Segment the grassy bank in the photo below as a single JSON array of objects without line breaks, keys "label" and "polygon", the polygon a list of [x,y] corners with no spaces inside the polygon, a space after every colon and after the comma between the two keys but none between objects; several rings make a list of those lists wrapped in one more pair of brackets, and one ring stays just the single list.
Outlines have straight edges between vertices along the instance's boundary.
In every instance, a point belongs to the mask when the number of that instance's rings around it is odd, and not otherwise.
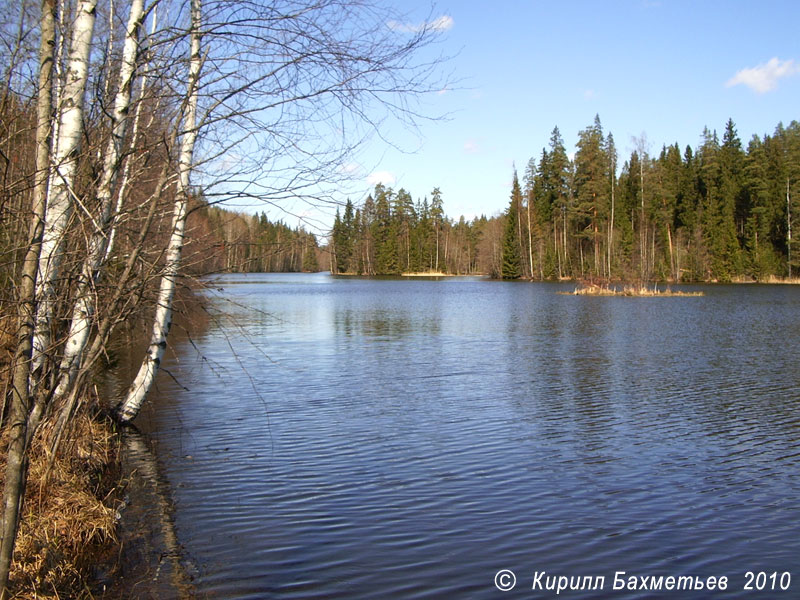
[{"label": "grassy bank", "polygon": [[[49,434],[53,426],[44,423],[33,442],[28,475],[28,484],[11,572],[12,598],[69,598],[80,599],[97,597],[91,590],[98,566],[113,563],[117,549],[116,530],[117,510],[120,505],[119,436],[115,433],[111,422],[84,405],[70,423],[55,455],[50,452]],[[1,452],[0,477],[4,477],[7,435],[3,435]]]}]

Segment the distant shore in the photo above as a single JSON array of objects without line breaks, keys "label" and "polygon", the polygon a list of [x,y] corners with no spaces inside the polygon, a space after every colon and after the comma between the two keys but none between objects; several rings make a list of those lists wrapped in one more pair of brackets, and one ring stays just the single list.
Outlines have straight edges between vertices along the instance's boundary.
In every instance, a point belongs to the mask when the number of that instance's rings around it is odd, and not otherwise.
[{"label": "distant shore", "polygon": [[382,274],[368,275],[361,273],[355,273],[345,272],[332,274],[333,276],[340,277],[362,277],[366,278],[373,277],[397,277],[420,278],[445,278],[468,277],[489,277],[484,274],[458,274],[430,271],[424,271],[422,272],[406,272],[398,274]]},{"label": "distant shore", "polygon": [[455,274],[440,272],[427,271],[425,272],[410,272],[401,274],[402,277],[469,277],[475,275]]}]

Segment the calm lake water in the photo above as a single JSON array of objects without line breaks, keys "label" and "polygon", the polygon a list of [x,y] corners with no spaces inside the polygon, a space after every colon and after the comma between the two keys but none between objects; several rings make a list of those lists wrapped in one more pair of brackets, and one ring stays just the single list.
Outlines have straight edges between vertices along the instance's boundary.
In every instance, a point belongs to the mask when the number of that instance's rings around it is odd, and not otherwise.
[{"label": "calm lake water", "polygon": [[[208,327],[190,342],[180,343],[161,378],[153,409],[139,418],[157,441],[162,470],[172,489],[178,537],[200,598],[556,598],[555,590],[533,590],[536,574],[606,577],[603,591],[563,591],[559,598],[673,598],[800,597],[800,288],[788,286],[705,286],[705,297],[609,298],[558,295],[573,285],[510,283],[478,279],[384,280],[262,274],[218,277],[207,295],[212,318]],[[632,575],[728,577],[728,590],[653,593],[611,589],[616,571]],[[745,592],[747,571],[792,575],[788,591]],[[503,568],[516,573],[517,588],[504,594],[495,587],[495,575]]]}]

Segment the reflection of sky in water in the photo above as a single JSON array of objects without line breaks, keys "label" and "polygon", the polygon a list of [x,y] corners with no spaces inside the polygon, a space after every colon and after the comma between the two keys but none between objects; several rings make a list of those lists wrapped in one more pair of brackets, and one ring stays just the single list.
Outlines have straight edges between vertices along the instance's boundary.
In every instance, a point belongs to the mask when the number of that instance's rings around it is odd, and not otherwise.
[{"label": "reflection of sky in water", "polygon": [[162,378],[159,386],[171,409],[155,414],[167,474],[174,486],[181,541],[202,572],[197,586],[212,597],[356,597],[492,596],[494,572],[505,566],[532,577],[534,570],[613,577],[614,571],[737,576],[750,569],[789,570],[800,553],[798,529],[800,447],[795,406],[800,394],[798,357],[800,290],[787,287],[708,287],[703,298],[594,298],[556,295],[571,286],[462,280],[418,281],[335,279],[322,275],[259,275],[219,283],[224,290],[214,304],[229,313],[194,340],[203,359],[188,345],[172,371],[187,391]]}]

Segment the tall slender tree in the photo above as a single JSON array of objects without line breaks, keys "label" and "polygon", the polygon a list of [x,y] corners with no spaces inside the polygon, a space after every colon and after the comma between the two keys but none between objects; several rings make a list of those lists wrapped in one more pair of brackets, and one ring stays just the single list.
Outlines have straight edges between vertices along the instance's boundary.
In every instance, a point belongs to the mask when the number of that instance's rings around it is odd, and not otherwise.
[{"label": "tall slender tree", "polygon": [[501,278],[506,279],[519,279],[522,274],[519,229],[518,225],[519,211],[522,201],[522,193],[516,171],[514,171],[510,201],[505,217],[505,223],[502,247]]},{"label": "tall slender tree", "polygon": [[31,430],[35,425],[28,422],[33,400],[29,383],[35,326],[36,281],[44,227],[50,158],[53,62],[55,43],[55,0],[42,0],[40,22],[39,73],[37,97],[35,168],[27,252],[22,267],[19,288],[16,346],[12,366],[7,427],[10,432],[7,451],[5,479],[3,490],[3,510],[0,546],[0,600],[8,598],[8,584],[12,558],[18,530],[21,507],[25,492],[28,455],[27,448]]},{"label": "tall slender tree", "polygon": [[191,0],[189,38],[189,65],[185,100],[181,117],[182,131],[178,162],[177,192],[174,204],[170,239],[168,243],[148,349],[138,372],[125,397],[118,405],[116,411],[119,419],[124,422],[132,420],[138,413],[155,379],[156,373],[165,352],[172,319],[172,304],[178,279],[184,242],[190,192],[190,178],[193,166],[193,154],[198,131],[197,126],[197,114],[201,69],[203,61],[201,53],[202,23],[203,14],[201,0]]}]

